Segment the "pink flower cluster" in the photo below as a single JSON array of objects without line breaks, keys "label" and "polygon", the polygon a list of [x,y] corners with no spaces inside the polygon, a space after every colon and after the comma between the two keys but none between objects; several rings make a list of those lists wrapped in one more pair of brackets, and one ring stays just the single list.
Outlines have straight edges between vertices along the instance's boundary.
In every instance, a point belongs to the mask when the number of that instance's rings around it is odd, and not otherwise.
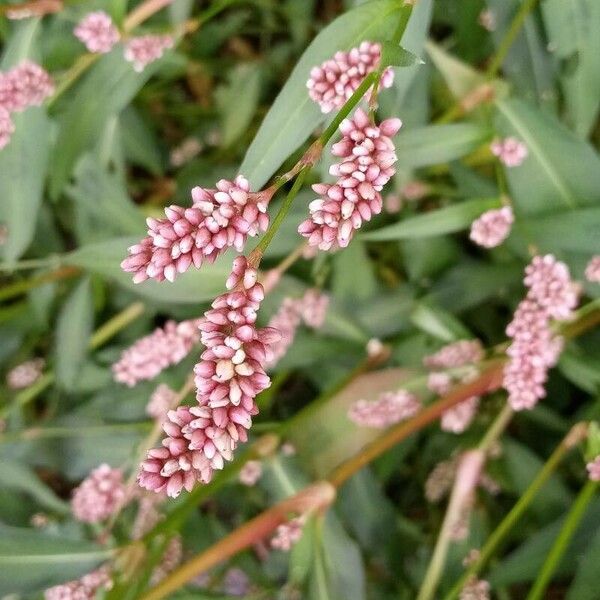
[{"label": "pink flower cluster", "polygon": [[563,320],[570,318],[578,300],[578,287],[571,281],[568,267],[551,255],[535,256],[525,271],[524,283],[529,288],[526,296],[517,307],[513,319],[506,329],[507,334],[512,340],[507,350],[509,361],[505,367],[503,385],[508,393],[508,401],[514,410],[532,409],[545,394],[545,385],[548,370],[555,365],[562,349],[562,339],[554,335],[550,327],[551,319]]},{"label": "pink flower cluster", "polygon": [[15,112],[20,112],[31,106],[40,106],[48,96],[54,92],[54,85],[48,73],[39,65],[27,60],[4,73],[0,73],[0,150],[8,144],[15,129],[10,113]]},{"label": "pink flower cluster", "polygon": [[199,340],[200,336],[198,329],[199,319],[179,322],[168,321],[163,328],[158,328],[152,333],[140,339],[122,353],[120,360],[112,366],[113,376],[116,381],[132,387],[141,381],[152,379],[165,369],[178,363],[186,357]]},{"label": "pink flower cluster", "polygon": [[476,414],[480,399],[478,396],[472,396],[461,402],[452,408],[447,410],[442,414],[440,422],[441,430],[449,432],[459,434],[465,431],[469,426],[473,420]]},{"label": "pink flower cluster", "polygon": [[351,405],[348,411],[348,418],[356,424],[362,427],[369,427],[382,429],[409,418],[416,414],[421,409],[421,404],[415,395],[402,389],[394,392],[388,392],[382,393],[375,401],[369,401],[362,399],[355,402]]},{"label": "pink flower cluster", "polygon": [[304,526],[306,519],[303,515],[290,520],[289,522],[281,524],[277,527],[275,535],[271,539],[270,544],[272,548],[285,552],[289,552],[294,545],[299,541],[302,536]]},{"label": "pink flower cluster", "polygon": [[[309,95],[312,100],[319,104],[323,113],[328,113],[335,109],[341,108],[357,89],[367,75],[378,68],[381,57],[381,44],[364,41],[358,47],[352,48],[349,52],[339,51],[330,59],[311,70],[309,79],[306,84],[309,91]],[[382,75],[381,86],[387,88],[391,86],[395,77],[392,68],[386,68]]]},{"label": "pink flower cluster", "polygon": [[474,577],[471,577],[461,591],[459,596],[459,600],[490,600],[490,585],[488,581],[484,580],[480,580]]},{"label": "pink flower cluster", "polygon": [[447,369],[459,367],[468,364],[476,363],[482,360],[484,356],[484,350],[479,340],[462,340],[446,345],[434,354],[425,357],[423,362],[426,367],[431,368]]},{"label": "pink flower cluster", "polygon": [[170,411],[163,426],[166,436],[160,448],[150,450],[147,460],[142,463],[139,482],[142,487],[157,492],[165,491],[169,496],[177,497],[183,488],[190,490],[197,481],[205,483],[210,482],[214,470],[222,469],[225,461],[231,460],[238,443],[246,441],[252,418],[258,411],[254,398],[271,383],[264,370],[269,345],[279,339],[279,333],[271,328],[256,329],[257,312],[263,297],[263,287],[256,281],[257,271],[249,266],[245,257],[237,257],[234,262],[232,274],[227,281],[229,292],[217,297],[199,325],[202,343],[206,348],[194,369],[198,405],[191,408],[183,407]]},{"label": "pink flower cluster", "polygon": [[588,472],[588,476],[590,480],[595,481],[600,481],[600,455],[593,460],[586,464],[586,468]]},{"label": "pink flower cluster", "polygon": [[16,366],[8,372],[6,380],[9,388],[14,389],[22,389],[33,385],[40,377],[45,366],[45,360],[42,358],[36,358],[27,361]]},{"label": "pink flower cluster", "polygon": [[111,18],[106,12],[99,10],[87,14],[79,23],[74,30],[74,34],[86,47],[89,52],[94,53],[108,53],[112,48],[120,39],[120,35]]},{"label": "pink flower cluster", "polygon": [[585,276],[588,281],[594,283],[600,283],[600,255],[592,257],[588,263],[585,270]]},{"label": "pink flower cluster", "polygon": [[96,523],[109,517],[122,506],[126,498],[126,491],[121,470],[112,468],[106,464],[102,464],[91,472],[89,476],[74,490],[71,502],[71,509],[76,520],[88,523]]},{"label": "pink flower cluster", "polygon": [[94,600],[100,590],[110,590],[113,584],[108,566],[103,566],[98,569],[76,580],[61,584],[45,590],[44,595],[44,600]]},{"label": "pink flower cluster", "polygon": [[175,391],[165,384],[160,384],[151,395],[150,400],[146,407],[146,413],[155,420],[161,422],[166,418],[168,412],[173,405],[178,395],[176,391]]},{"label": "pink flower cluster", "polygon": [[132,63],[133,67],[136,72],[142,72],[147,65],[161,58],[165,50],[172,48],[174,44],[173,37],[166,35],[146,35],[132,38],[125,44],[124,56],[127,61]]},{"label": "pink flower cluster", "polygon": [[240,471],[238,477],[239,481],[244,485],[250,487],[254,486],[262,476],[262,465],[260,461],[255,460],[251,460],[246,462]]},{"label": "pink flower cluster", "polygon": [[249,182],[241,175],[233,181],[221,180],[216,184],[216,189],[204,189],[196,186],[192,191],[193,207],[185,208],[174,205],[165,209],[165,219],[147,219],[148,235],[140,243],[129,248],[129,256],[120,264],[124,271],[132,273],[134,282],[139,283],[149,278],[173,281],[179,273],[185,272],[192,264],[198,269],[203,262],[211,263],[228,248],[232,247],[239,251],[243,249],[248,236],[255,236],[260,231],[266,230],[268,223],[267,206],[269,199],[262,194],[249,192]]},{"label": "pink flower cluster", "polygon": [[487,211],[471,224],[470,239],[477,244],[486,248],[490,248],[498,246],[507,238],[510,233],[514,218],[513,209],[509,206],[505,206],[501,208]]},{"label": "pink flower cluster", "polygon": [[527,157],[528,155],[528,150],[526,145],[515,137],[508,137],[504,139],[494,140],[490,147],[491,151],[505,166],[510,168],[520,166]]},{"label": "pink flower cluster", "polygon": [[345,119],[339,127],[343,135],[342,140],[332,146],[332,154],[342,160],[331,166],[330,173],[339,178],[334,185],[321,183],[313,186],[313,190],[322,196],[309,204],[310,217],[299,226],[298,232],[308,239],[309,245],[316,246],[322,250],[328,250],[335,247],[347,247],[355,230],[362,226],[363,221],[369,221],[373,214],[381,213],[383,201],[380,192],[395,172],[393,165],[397,159],[392,138],[401,127],[401,121],[395,118],[385,120],[379,125],[374,124],[362,109],[357,109],[352,119]]},{"label": "pink flower cluster", "polygon": [[314,329],[320,328],[324,322],[329,302],[329,296],[322,293],[317,289],[308,289],[301,299],[284,298],[280,308],[267,325],[279,331],[281,338],[277,343],[272,344],[270,353],[266,363],[267,367],[273,367],[286,353],[293,341],[298,327],[302,321],[308,326]]}]

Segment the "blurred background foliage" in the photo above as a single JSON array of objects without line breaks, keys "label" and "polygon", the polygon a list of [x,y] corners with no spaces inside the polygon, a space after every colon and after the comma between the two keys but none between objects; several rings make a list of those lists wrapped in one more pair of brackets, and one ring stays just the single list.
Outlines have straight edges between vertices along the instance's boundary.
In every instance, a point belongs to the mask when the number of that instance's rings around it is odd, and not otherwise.
[{"label": "blurred background foliage", "polygon": [[[117,51],[90,61],[71,31],[91,9],[104,8],[120,25],[135,3],[127,0],[67,1],[57,14],[17,21],[0,18],[3,71],[26,57],[37,60],[55,77],[58,91],[46,106],[18,114],[12,142],[0,152],[0,221],[7,231],[0,277],[0,367],[4,373],[29,358],[44,357],[48,363],[41,380],[17,393],[0,381],[0,410],[7,430],[0,437],[0,593],[36,598],[42,588],[85,574],[110,553],[95,540],[97,532],[71,520],[67,501],[74,486],[102,461],[135,472],[139,443],[152,427],[144,408],[158,382],[180,388],[195,361],[195,354],[153,380],[130,389],[113,382],[110,367],[122,350],[166,320],[198,317],[223,288],[232,256],[183,275],[175,284],[133,284],[119,266],[128,245],[145,234],[144,217],[158,215],[166,204],[188,204],[190,188],[244,173],[257,188],[300,156],[300,147],[326,120],[305,94],[309,67],[363,39],[384,39],[394,24],[382,16],[394,0],[256,0],[212,3],[175,0],[135,31],[183,32],[176,48],[138,74]],[[345,251],[296,261],[264,304],[260,319],[266,323],[285,298],[317,284],[332,297],[324,329],[300,331],[286,357],[273,370],[274,387],[260,398],[254,438],[280,424],[299,452],[293,458],[275,454],[263,460],[265,473],[257,487],[243,488],[234,479],[200,501],[180,524],[186,557],[198,552],[268,506],[328,472],[380,433],[355,427],[345,416],[349,402],[398,385],[408,373],[420,371],[424,356],[450,341],[476,336],[489,348],[505,340],[505,327],[522,293],[522,272],[532,247],[565,260],[579,281],[589,258],[600,250],[600,126],[600,3],[596,0],[541,0],[531,9],[498,70],[488,68],[524,3],[512,0],[419,0],[402,43],[425,63],[397,70],[395,84],[380,95],[380,117],[400,116],[405,124],[397,137],[398,171],[385,193],[398,195],[414,179],[424,182],[427,191],[417,202],[404,199],[400,213],[384,213],[365,226]],[[436,464],[477,443],[505,401],[499,392],[484,399],[476,423],[460,436],[443,432],[434,424],[399,444],[349,480],[324,523],[308,523],[302,540],[289,555],[246,551],[214,571],[210,590],[190,587],[173,598],[223,598],[219,585],[227,568],[238,566],[251,578],[250,598],[372,599],[415,598],[444,515],[444,504],[424,500],[424,483]],[[550,379],[547,398],[533,410],[517,414],[503,438],[501,455],[487,466],[500,492],[479,491],[468,539],[452,545],[440,589],[447,591],[464,570],[460,562],[469,549],[480,545],[521,495],[573,422],[599,418],[600,333],[596,329],[570,342]],[[575,451],[554,475],[486,571],[496,598],[524,598],[585,477],[581,453]],[[547,598],[599,599],[600,500],[595,497],[571,543]],[[469,243],[467,231],[476,215],[499,204],[501,193],[511,197],[517,217],[506,245],[487,252]],[[306,185],[267,252],[262,268],[273,267],[300,245],[296,229],[314,195]],[[320,403],[364,361],[367,341],[381,338],[392,351],[384,371],[364,376],[329,402]],[[488,149],[492,138],[514,134],[528,144],[529,158],[519,170],[501,169]],[[494,92],[468,112],[459,101],[483,84]],[[127,511],[111,542],[118,546],[127,540]],[[327,153],[309,176],[314,183],[327,175]],[[43,512],[49,520],[42,530],[31,527],[32,516]],[[495,15],[491,33],[479,23],[485,9]],[[600,298],[600,285],[584,283],[586,298]],[[113,597],[142,597],[125,586]]]}]

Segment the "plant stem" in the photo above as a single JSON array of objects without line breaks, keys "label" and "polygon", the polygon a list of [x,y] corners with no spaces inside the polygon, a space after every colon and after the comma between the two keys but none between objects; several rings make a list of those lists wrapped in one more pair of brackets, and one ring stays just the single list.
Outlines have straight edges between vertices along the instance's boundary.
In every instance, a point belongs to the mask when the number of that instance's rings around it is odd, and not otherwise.
[{"label": "plant stem", "polygon": [[173,592],[195,577],[258,541],[262,540],[274,531],[277,526],[287,521],[291,514],[303,514],[326,508],[335,500],[335,489],[327,482],[318,482],[306,488],[296,495],[286,499],[249,521],[228,535],[206,550],[182,565],[174,571],[155,587],[142,597],[142,600],[159,600],[166,597]]},{"label": "plant stem", "polygon": [[478,448],[487,454],[500,437],[510,422],[514,414],[514,412],[509,404],[507,402],[485,434],[478,447]]},{"label": "plant stem", "polygon": [[480,572],[483,567],[527,509],[537,494],[555,470],[566,454],[581,441],[585,438],[587,430],[587,424],[579,423],[573,427],[557,447],[529,486],[511,510],[494,531],[483,546],[477,559],[466,571],[443,600],[451,600],[458,597],[460,592],[470,578]]},{"label": "plant stem", "polygon": [[73,277],[77,275],[81,272],[79,268],[69,266],[65,266],[50,272],[35,276],[25,280],[15,282],[0,289],[0,301],[9,299],[25,293],[34,288],[44,284]]},{"label": "plant stem", "polygon": [[337,488],[358,471],[384,452],[409,436],[437,419],[445,411],[469,397],[488,393],[499,388],[502,381],[502,372],[503,360],[496,361],[475,380],[471,382],[457,386],[435,403],[423,409],[413,418],[399,424],[361,450],[361,452],[343,463],[334,470],[328,479]]},{"label": "plant stem", "polygon": [[497,74],[509,51],[523,25],[526,18],[534,8],[538,0],[524,0],[520,6],[511,23],[507,31],[499,45],[497,50],[486,70],[486,76],[488,80],[493,79]]},{"label": "plant stem", "polygon": [[172,0],[146,0],[134,8],[128,15],[124,21],[123,25],[123,29],[126,34],[155,14],[172,3]]},{"label": "plant stem", "polygon": [[588,480],[581,490],[565,521],[563,526],[560,532],[548,554],[531,590],[528,595],[526,600],[540,600],[545,597],[545,592],[560,561],[565,552],[570,541],[577,529],[588,505],[598,489],[599,482]]},{"label": "plant stem", "polygon": [[57,256],[50,256],[50,257],[39,259],[28,259],[7,264],[0,264],[0,272],[11,272],[19,270],[34,269],[51,266],[60,258]]}]

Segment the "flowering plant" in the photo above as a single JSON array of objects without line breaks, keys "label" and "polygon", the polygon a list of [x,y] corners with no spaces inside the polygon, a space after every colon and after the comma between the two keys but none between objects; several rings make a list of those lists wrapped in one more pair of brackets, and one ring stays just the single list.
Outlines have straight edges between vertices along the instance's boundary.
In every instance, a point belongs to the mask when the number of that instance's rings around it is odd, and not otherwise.
[{"label": "flowering plant", "polygon": [[600,580],[593,563],[599,543],[600,436],[598,426],[600,287],[600,157],[598,152],[600,4],[579,0],[577,12],[557,0],[523,1],[374,0],[339,3],[239,1],[136,0],[69,4],[59,0],[34,0],[3,5],[0,75],[0,332],[2,337],[0,403],[0,597],[40,597],[48,600],[198,598],[418,598],[592,598]]}]

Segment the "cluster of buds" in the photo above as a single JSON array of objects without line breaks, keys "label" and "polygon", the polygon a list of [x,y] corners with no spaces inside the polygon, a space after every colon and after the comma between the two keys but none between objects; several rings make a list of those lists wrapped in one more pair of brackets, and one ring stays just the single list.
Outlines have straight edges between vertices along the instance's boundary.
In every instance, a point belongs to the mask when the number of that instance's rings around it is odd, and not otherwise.
[{"label": "cluster of buds", "polygon": [[132,38],[126,43],[124,53],[125,60],[132,63],[133,67],[136,72],[142,72],[147,65],[161,58],[165,51],[173,47],[174,41],[172,37],[167,35],[152,35],[150,34]]},{"label": "cluster of buds", "polygon": [[109,568],[106,565],[96,570],[83,576],[79,579],[55,586],[45,590],[44,595],[44,600],[93,600],[98,594],[111,589],[113,584]]},{"label": "cluster of buds", "polygon": [[495,156],[508,168],[517,167],[521,165],[528,155],[528,150],[526,145],[515,137],[508,137],[507,138],[494,140],[490,146],[491,152]]},{"label": "cluster of buds", "polygon": [[415,395],[402,389],[397,391],[382,393],[375,401],[370,401],[362,399],[355,402],[351,405],[348,411],[348,418],[356,424],[363,427],[385,428],[411,417],[417,413],[421,407],[421,403]]},{"label": "cluster of buds", "polygon": [[277,527],[275,535],[271,539],[270,544],[272,548],[285,552],[289,552],[294,545],[299,541],[302,535],[306,518],[303,514],[302,516],[296,517],[285,523],[281,524]]},{"label": "cluster of buds", "polygon": [[509,206],[505,206],[499,209],[490,210],[485,212],[471,224],[470,239],[477,244],[486,248],[491,248],[499,246],[509,235],[514,221],[513,209]]},{"label": "cluster of buds", "polygon": [[192,191],[193,204],[189,209],[174,205],[165,209],[165,218],[160,219],[148,218],[148,236],[142,239],[140,243],[129,248],[129,255],[121,264],[124,271],[132,273],[134,282],[138,283],[150,278],[160,281],[174,281],[177,275],[186,271],[192,264],[198,269],[204,262],[211,263],[228,248],[234,247],[238,252],[242,251],[248,236],[255,236],[260,231],[265,231],[268,225],[267,205],[270,199],[270,192],[250,193],[248,180],[239,175],[234,181],[220,180],[216,185],[216,189],[204,189],[196,186]]},{"label": "cluster of buds", "polygon": [[78,23],[74,30],[74,34],[86,47],[89,52],[102,54],[110,52],[113,47],[120,39],[120,35],[110,16],[105,12],[100,10],[89,13]]},{"label": "cluster of buds", "polygon": [[126,490],[121,470],[112,468],[106,464],[102,464],[91,472],[89,476],[74,490],[71,502],[71,509],[76,520],[87,523],[95,523],[105,520],[121,508],[126,500]]},{"label": "cluster of buds", "polygon": [[362,109],[357,109],[352,119],[344,119],[340,126],[340,130],[343,135],[342,140],[332,146],[332,154],[342,160],[330,167],[330,173],[338,177],[335,184],[313,184],[313,190],[321,196],[309,205],[310,217],[299,226],[298,232],[308,239],[308,244],[323,250],[347,246],[356,230],[382,210],[383,201],[380,192],[395,172],[393,165],[397,159],[392,138],[401,127],[401,122],[398,118],[387,119],[377,126]]},{"label": "cluster of buds", "polygon": [[247,432],[258,409],[254,400],[257,394],[271,385],[264,368],[269,352],[269,345],[279,339],[279,333],[271,328],[257,329],[256,324],[257,313],[264,294],[262,286],[257,281],[257,271],[248,264],[246,257],[239,257],[234,261],[233,270],[227,281],[228,292],[216,298],[200,323],[201,341],[206,348],[194,369],[197,405],[192,407],[182,406],[169,412],[163,426],[166,435],[160,448],[151,449],[141,468],[138,481],[142,487],[157,492],[165,491],[169,496],[177,497],[183,488],[190,490],[198,482],[209,483],[215,470],[222,469],[226,461],[231,460],[238,443],[247,441]]},{"label": "cluster of buds", "polygon": [[177,392],[165,384],[160,384],[153,392],[146,407],[146,413],[158,422],[162,423],[166,417],[168,412],[174,404],[178,396]]},{"label": "cluster of buds", "polygon": [[0,150],[8,144],[15,129],[11,116],[12,112],[21,112],[31,106],[40,106],[54,91],[54,85],[48,73],[39,65],[29,60],[25,60],[15,67],[6,72],[0,74]]}]

